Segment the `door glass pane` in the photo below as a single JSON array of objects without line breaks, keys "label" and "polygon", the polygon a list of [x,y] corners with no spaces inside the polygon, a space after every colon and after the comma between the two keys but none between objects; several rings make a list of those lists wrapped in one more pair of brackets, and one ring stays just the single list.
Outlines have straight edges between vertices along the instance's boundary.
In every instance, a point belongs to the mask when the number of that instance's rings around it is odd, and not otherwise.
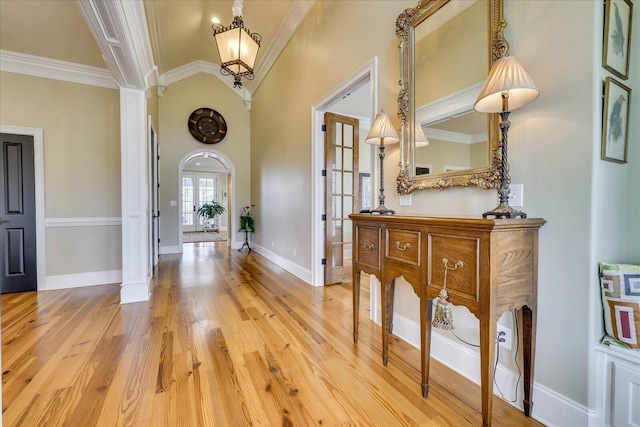
[{"label": "door glass pane", "polygon": [[343,208],[342,217],[347,219],[348,215],[349,215],[353,213],[353,197],[349,196],[345,196],[344,198],[343,196]]},{"label": "door glass pane", "polygon": [[332,267],[339,267],[344,265],[343,249],[343,245],[338,243],[333,245],[332,256]]},{"label": "door glass pane", "polygon": [[344,151],[344,164],[343,169],[347,171],[353,171],[353,158],[354,152],[353,154],[353,149],[349,148],[345,148]]},{"label": "door glass pane", "polygon": [[342,170],[343,166],[343,157],[342,148],[338,146],[334,146],[334,160],[333,158],[334,169]]},{"label": "door glass pane", "polygon": [[353,241],[352,234],[353,236],[352,222],[351,220],[347,219],[343,221],[343,243],[350,243]]},{"label": "door glass pane", "polygon": [[334,179],[334,186],[333,190],[334,194],[342,194],[343,190],[343,173],[338,171],[334,171],[333,173]]},{"label": "door glass pane", "polygon": [[335,218],[338,210],[338,204],[337,202],[339,198],[335,196],[331,196],[331,218]]},{"label": "door glass pane", "polygon": [[[198,180],[198,210],[204,203],[210,203],[215,200],[217,201],[216,195],[217,191],[217,176],[213,177],[199,177]],[[200,225],[203,225],[205,220],[201,215],[198,220]]]},{"label": "door glass pane", "polygon": [[343,174],[343,193],[352,195],[354,193],[354,189],[353,184],[354,176],[352,172],[346,172],[344,173]]},{"label": "door glass pane", "polygon": [[351,125],[345,124],[344,127],[344,141],[343,145],[349,147],[353,147],[353,126]]},{"label": "door glass pane", "polygon": [[183,177],[182,182],[182,222],[183,226],[193,226],[193,217],[194,195],[194,182],[192,177]]},{"label": "door glass pane", "polygon": [[352,258],[352,244],[350,243],[345,243],[343,246],[343,255],[345,260],[353,259]]},{"label": "door glass pane", "polygon": [[343,136],[343,127],[341,123],[336,123],[336,128],[335,139],[334,144],[339,145],[344,145],[342,144]]},{"label": "door glass pane", "polygon": [[332,199],[333,199],[332,216],[334,218],[341,218],[342,208],[342,197],[338,196],[333,196]]}]

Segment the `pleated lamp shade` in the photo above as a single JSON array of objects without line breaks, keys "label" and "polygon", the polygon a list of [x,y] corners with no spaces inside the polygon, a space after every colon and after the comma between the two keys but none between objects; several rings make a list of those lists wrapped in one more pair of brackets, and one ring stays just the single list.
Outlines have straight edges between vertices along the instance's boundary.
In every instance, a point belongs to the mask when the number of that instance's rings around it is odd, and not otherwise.
[{"label": "pleated lamp shade", "polygon": [[366,143],[377,145],[387,145],[399,142],[399,137],[392,124],[387,113],[382,112],[377,114],[371,129],[365,140]]},{"label": "pleated lamp shade", "polygon": [[535,84],[517,60],[512,56],[508,56],[498,60],[493,64],[488,77],[475,103],[474,107],[476,111],[484,113],[498,113],[503,111],[503,93],[508,93],[508,109],[505,111],[512,111],[528,104],[535,100],[539,95],[539,91]]},{"label": "pleated lamp shade", "polygon": [[421,122],[416,122],[415,127],[415,135],[414,144],[415,148],[418,148],[428,146],[429,144],[428,138],[426,136],[420,123]]}]

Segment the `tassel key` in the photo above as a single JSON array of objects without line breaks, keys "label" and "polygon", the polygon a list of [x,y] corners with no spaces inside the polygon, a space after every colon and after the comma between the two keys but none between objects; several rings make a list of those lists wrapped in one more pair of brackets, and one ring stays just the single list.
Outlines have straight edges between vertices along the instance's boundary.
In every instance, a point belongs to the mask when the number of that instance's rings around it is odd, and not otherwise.
[{"label": "tassel key", "polygon": [[447,258],[443,258],[444,268],[445,268],[444,275],[443,288],[439,293],[437,302],[435,304],[435,311],[434,318],[431,326],[445,330],[452,330],[456,328],[453,325],[453,317],[451,303],[447,300],[448,296],[448,293],[446,289],[447,270],[455,270],[459,267],[463,266],[463,261],[457,261],[454,267],[449,267]]},{"label": "tassel key", "polygon": [[447,301],[448,295],[447,291],[443,288],[439,293],[438,300],[435,304],[435,312],[434,319],[432,323],[433,326],[444,330],[452,330],[456,328],[453,325],[453,318],[451,306],[450,302]]}]

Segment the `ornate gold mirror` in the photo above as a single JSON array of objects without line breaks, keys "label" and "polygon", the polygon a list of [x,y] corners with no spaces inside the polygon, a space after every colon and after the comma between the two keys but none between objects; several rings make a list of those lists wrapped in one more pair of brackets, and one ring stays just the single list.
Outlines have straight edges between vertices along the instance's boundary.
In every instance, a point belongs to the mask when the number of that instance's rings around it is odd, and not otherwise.
[{"label": "ornate gold mirror", "polygon": [[[401,75],[398,113],[401,121],[401,169],[397,181],[399,195],[408,194],[416,190],[432,188],[443,189],[453,186],[475,185],[487,189],[497,187],[500,175],[498,114],[483,114],[475,112],[474,103],[494,61],[506,55],[509,49],[501,34],[505,25],[502,20],[502,0],[421,0],[417,7],[405,10],[396,20],[396,33],[400,39]],[[423,140],[426,134],[428,144]]]}]

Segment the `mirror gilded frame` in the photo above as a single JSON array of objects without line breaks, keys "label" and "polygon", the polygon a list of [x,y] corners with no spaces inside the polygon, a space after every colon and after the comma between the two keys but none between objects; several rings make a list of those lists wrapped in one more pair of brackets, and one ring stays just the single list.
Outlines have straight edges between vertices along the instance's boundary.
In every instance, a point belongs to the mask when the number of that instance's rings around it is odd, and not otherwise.
[{"label": "mirror gilded frame", "polygon": [[[433,188],[443,190],[449,187],[475,185],[484,189],[498,188],[502,166],[501,166],[499,119],[497,114],[487,114],[488,156],[488,165],[484,167],[435,174],[415,175],[414,159],[415,161],[414,145],[416,106],[414,87],[415,60],[414,55],[414,31],[416,26],[427,19],[451,0],[421,0],[415,8],[406,9],[396,20],[396,34],[400,40],[400,92],[398,98],[398,113],[401,123],[400,172],[397,178],[397,190],[400,195],[410,194],[414,191]],[[508,55],[509,46],[502,35],[506,24],[503,20],[502,0],[488,0],[487,16],[489,33],[487,37],[489,67],[484,72],[484,76],[488,75],[491,65],[497,60]]]}]

